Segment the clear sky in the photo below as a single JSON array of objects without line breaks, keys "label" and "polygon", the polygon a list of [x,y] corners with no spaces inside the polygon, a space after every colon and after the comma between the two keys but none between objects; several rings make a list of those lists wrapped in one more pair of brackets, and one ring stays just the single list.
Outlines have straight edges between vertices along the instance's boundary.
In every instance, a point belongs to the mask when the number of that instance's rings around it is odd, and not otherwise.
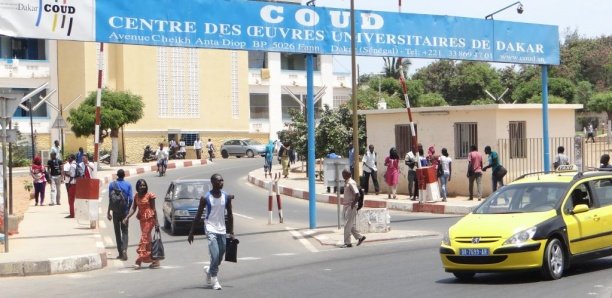
[{"label": "clear sky", "polygon": [[[612,35],[612,0],[521,0],[524,10],[523,14],[518,14],[515,6],[495,15],[495,19],[500,20],[555,25],[559,27],[560,37],[564,36],[567,28],[577,29],[580,35],[587,37],[596,37],[604,35]],[[423,14],[446,15],[465,17],[482,18],[516,1],[513,0],[401,0],[402,12]],[[398,0],[355,0],[355,10],[398,11]],[[382,71],[383,62],[381,57],[358,57],[357,61],[360,69],[360,74],[371,73],[378,73]],[[322,6],[349,9],[351,0],[316,0],[316,6]],[[335,72],[350,72],[350,57],[336,56],[334,68]],[[427,59],[411,59],[412,65],[410,72],[426,65],[432,61]]]}]

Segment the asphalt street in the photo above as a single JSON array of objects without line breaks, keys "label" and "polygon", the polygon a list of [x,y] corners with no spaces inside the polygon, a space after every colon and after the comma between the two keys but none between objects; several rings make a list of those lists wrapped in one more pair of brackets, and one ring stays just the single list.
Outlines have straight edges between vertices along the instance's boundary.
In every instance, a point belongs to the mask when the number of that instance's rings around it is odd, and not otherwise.
[{"label": "asphalt street", "polygon": [[[215,291],[206,286],[202,267],[208,263],[206,243],[200,234],[192,246],[186,242],[186,232],[172,237],[165,230],[163,234],[166,256],[160,269],[131,269],[140,233],[137,220],[130,220],[129,261],[123,262],[115,259],[114,236],[111,222],[100,227],[109,255],[109,266],[101,270],[74,274],[47,276],[0,278],[0,297],[192,297],[196,296],[257,297],[517,297],[612,297],[611,257],[576,266],[558,281],[542,281],[537,274],[482,274],[470,282],[461,282],[443,271],[438,254],[440,237],[433,237],[370,243],[358,247],[346,249],[320,245],[312,239],[304,239],[301,233],[308,228],[308,201],[284,197],[285,222],[279,225],[276,211],[273,225],[267,225],[267,192],[248,184],[245,177],[249,171],[262,167],[262,158],[246,159],[229,158],[207,166],[172,170],[164,178],[149,174],[127,180],[133,183],[142,177],[149,182],[150,190],[158,194],[157,209],[161,214],[162,200],[171,180],[181,178],[209,178],[214,172],[224,175],[226,191],[236,196],[234,207],[236,237],[240,239],[238,264],[223,262],[219,276],[223,291]],[[442,233],[460,217],[454,216],[391,212],[392,228],[433,231]],[[337,225],[336,206],[318,203],[317,208],[317,227],[332,227]]]}]

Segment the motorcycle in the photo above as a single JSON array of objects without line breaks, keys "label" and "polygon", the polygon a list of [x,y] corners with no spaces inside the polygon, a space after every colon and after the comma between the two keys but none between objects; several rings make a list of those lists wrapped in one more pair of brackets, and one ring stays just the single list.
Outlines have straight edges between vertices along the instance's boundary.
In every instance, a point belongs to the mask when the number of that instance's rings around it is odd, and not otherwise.
[{"label": "motorcycle", "polygon": [[155,152],[151,149],[150,145],[146,145],[144,149],[142,160],[142,162],[146,162],[155,161],[156,159]]}]

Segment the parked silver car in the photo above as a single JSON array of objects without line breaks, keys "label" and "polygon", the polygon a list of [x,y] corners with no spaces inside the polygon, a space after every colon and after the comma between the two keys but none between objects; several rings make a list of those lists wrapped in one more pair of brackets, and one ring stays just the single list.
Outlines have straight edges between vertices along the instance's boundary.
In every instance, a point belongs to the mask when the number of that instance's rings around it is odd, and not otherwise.
[{"label": "parked silver car", "polygon": [[266,149],[266,145],[260,143],[254,140],[250,139],[234,139],[225,141],[220,147],[221,155],[224,159],[230,156],[235,156],[239,158],[245,156],[252,158],[256,155],[264,156]]}]

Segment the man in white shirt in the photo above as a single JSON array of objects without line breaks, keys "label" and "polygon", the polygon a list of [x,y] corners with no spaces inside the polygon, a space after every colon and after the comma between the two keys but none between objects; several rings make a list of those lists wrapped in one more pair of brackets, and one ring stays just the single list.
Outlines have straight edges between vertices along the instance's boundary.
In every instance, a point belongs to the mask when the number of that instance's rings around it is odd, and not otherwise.
[{"label": "man in white shirt", "polygon": [[61,160],[62,159],[61,150],[59,146],[59,141],[57,140],[55,140],[53,145],[50,150],[50,153],[54,152],[56,153],[56,157]]},{"label": "man in white shirt", "polygon": [[203,145],[202,140],[201,142],[200,138],[197,138],[193,145],[195,150],[197,159],[200,160],[201,158],[202,147]]},{"label": "man in white shirt", "polygon": [[232,205],[233,195],[228,194],[222,190],[224,182],[223,177],[219,174],[213,174],[210,179],[212,186],[212,190],[205,194],[200,200],[199,206],[188,237],[188,241],[191,245],[194,239],[194,234],[205,208],[206,212],[205,219],[205,231],[208,242],[210,261],[210,266],[204,266],[204,272],[206,275],[207,283],[212,285],[214,290],[221,290],[222,288],[218,280],[217,276],[222,259],[223,260],[226,248],[226,237],[234,238]]},{"label": "man in white shirt", "polygon": [[164,174],[166,170],[167,166],[167,162],[169,154],[168,153],[164,148],[162,143],[160,143],[155,155],[157,159],[157,163],[158,171],[160,174],[160,176]]},{"label": "man in white shirt", "polygon": [[369,149],[363,157],[362,159],[364,176],[364,183],[363,187],[366,194],[368,193],[369,189],[369,178],[371,175],[372,180],[375,190],[375,194],[378,195],[380,190],[379,185],[377,178],[376,155],[374,151],[374,145],[370,144],[368,148]]}]

